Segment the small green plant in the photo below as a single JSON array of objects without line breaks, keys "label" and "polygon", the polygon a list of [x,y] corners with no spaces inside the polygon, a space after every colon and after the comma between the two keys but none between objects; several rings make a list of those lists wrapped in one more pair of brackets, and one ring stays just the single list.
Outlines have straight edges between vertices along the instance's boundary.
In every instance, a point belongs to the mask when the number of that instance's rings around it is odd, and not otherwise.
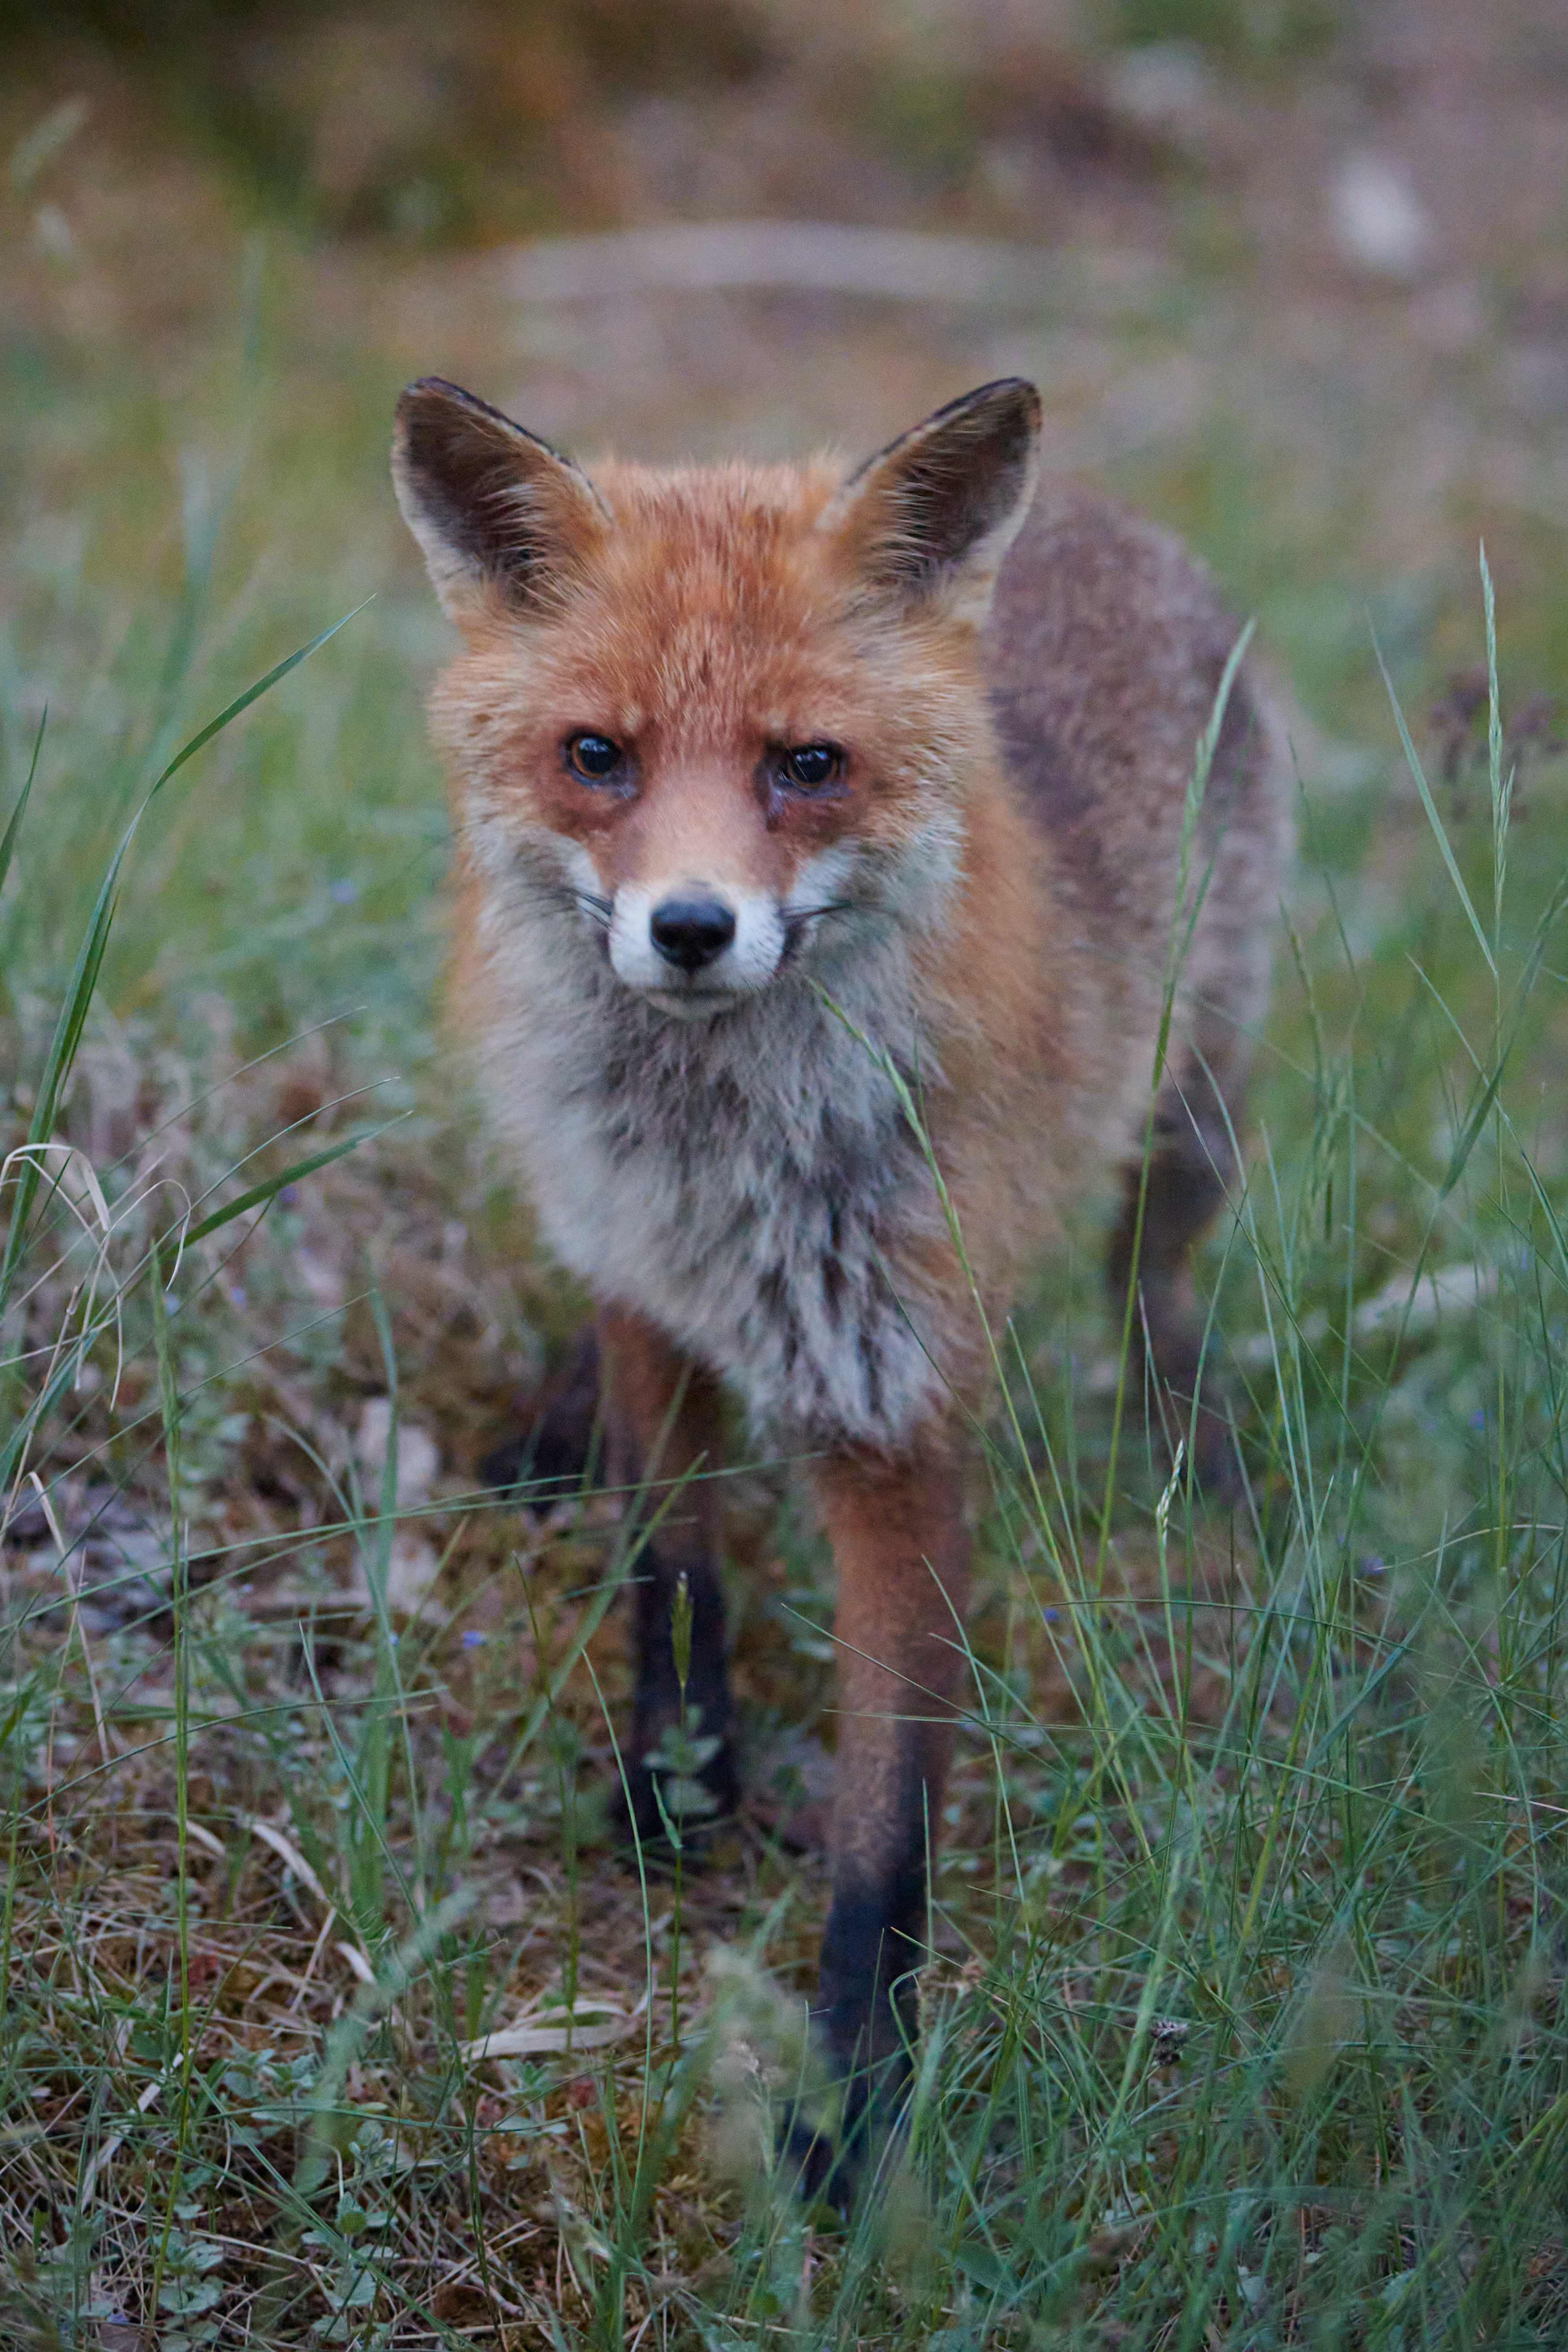
[{"label": "small green plant", "polygon": [[[224,2247],[213,2240],[179,2226],[170,2231],[164,2243],[163,2273],[157,2302],[164,2319],[158,2341],[171,2352],[194,2352],[220,2339],[221,2323],[216,2313],[224,2292],[216,2273],[224,2263]],[[183,2200],[175,2210],[193,2219],[199,2209],[192,2200]]]},{"label": "small green plant", "polygon": [[722,1742],[718,1736],[700,1733],[702,1710],[687,1700],[691,1653],[692,1612],[687,1574],[682,1570],[678,1579],[671,1614],[671,1646],[679,1697],[679,1716],[663,1728],[658,1746],[640,1760],[654,1777],[655,1794],[666,1829],[678,1855],[683,1849],[682,1826],[717,1810],[717,1801],[699,1777],[718,1753]]},{"label": "small green plant", "polygon": [[383,2126],[371,2119],[361,2125],[349,2147],[346,2178],[332,2211],[331,2228],[310,2228],[301,2233],[301,2244],[319,2251],[326,2272],[320,2284],[326,2307],[310,2323],[312,2336],[322,2345],[353,2343],[377,2352],[390,2341],[390,2330],[375,2322],[375,2308],[384,2288],[379,2257],[394,2216],[386,2198],[395,2168],[395,2145]]}]

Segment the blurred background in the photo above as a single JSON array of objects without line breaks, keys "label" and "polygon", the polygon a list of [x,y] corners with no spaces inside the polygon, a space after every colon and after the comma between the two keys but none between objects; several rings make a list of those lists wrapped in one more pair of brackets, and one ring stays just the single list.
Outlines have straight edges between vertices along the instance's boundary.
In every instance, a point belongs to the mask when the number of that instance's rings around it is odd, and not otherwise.
[{"label": "blurred background", "polygon": [[[89,576],[152,561],[175,483],[231,466],[243,432],[247,484],[274,508],[269,558],[403,585],[411,569],[379,486],[386,412],[404,376],[445,371],[574,447],[609,440],[646,452],[798,449],[827,436],[859,450],[973,381],[1017,369],[1041,383],[1056,462],[1105,472],[1195,533],[1244,606],[1259,608],[1324,717],[1366,649],[1363,604],[1374,603],[1392,655],[1439,644],[1449,595],[1470,596],[1476,539],[1485,530],[1509,622],[1560,660],[1568,622],[1556,586],[1568,486],[1568,17],[1552,0],[450,0],[442,8],[247,0],[5,0],[4,446],[22,571],[54,566],[71,536]],[[554,240],[653,230],[664,238],[563,256]],[[293,482],[315,448],[306,534],[295,541]],[[850,241],[777,236],[784,222],[884,233]],[[969,242],[915,249],[891,231]]]}]

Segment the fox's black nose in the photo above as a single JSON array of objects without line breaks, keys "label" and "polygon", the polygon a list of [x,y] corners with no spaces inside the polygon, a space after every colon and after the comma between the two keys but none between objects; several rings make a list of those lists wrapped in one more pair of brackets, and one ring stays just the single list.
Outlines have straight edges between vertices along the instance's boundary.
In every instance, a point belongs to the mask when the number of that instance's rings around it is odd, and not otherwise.
[{"label": "fox's black nose", "polygon": [[715,960],[731,943],[737,930],[734,912],[716,898],[697,896],[665,899],[651,912],[649,931],[656,949],[666,961],[686,971],[695,971]]}]

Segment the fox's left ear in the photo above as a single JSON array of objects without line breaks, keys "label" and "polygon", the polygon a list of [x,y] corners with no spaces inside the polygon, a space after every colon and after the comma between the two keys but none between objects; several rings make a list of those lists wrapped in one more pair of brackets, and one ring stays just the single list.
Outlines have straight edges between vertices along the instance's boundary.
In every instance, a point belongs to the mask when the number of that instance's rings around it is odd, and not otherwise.
[{"label": "fox's left ear", "polygon": [[1037,482],[1041,403],[1033,383],[1010,377],[985,385],[949,404],[866,462],[849,478],[822,515],[821,527],[837,537],[862,581],[907,609],[931,604],[976,626],[984,621],[1002,560],[1027,511]]}]

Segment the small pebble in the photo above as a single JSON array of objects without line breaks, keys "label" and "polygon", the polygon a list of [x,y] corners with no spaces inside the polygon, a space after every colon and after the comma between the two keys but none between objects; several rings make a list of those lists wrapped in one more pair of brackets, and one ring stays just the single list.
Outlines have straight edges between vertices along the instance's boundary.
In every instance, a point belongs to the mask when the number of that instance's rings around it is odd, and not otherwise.
[{"label": "small pebble", "polygon": [[1369,277],[1408,282],[1418,278],[1433,257],[1436,243],[1435,226],[1403,163],[1392,156],[1364,152],[1344,158],[1327,191],[1328,226],[1341,257]]}]

